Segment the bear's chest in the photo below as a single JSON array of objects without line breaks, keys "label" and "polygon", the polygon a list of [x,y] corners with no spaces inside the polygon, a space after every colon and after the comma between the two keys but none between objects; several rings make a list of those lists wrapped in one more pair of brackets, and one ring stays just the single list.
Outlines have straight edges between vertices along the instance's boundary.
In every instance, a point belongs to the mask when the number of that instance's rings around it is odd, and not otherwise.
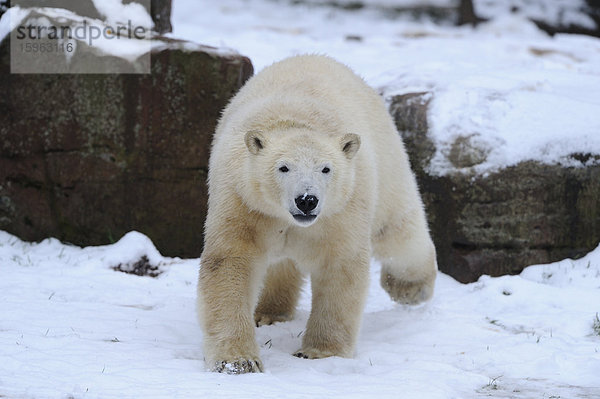
[{"label": "bear's chest", "polygon": [[316,235],[304,228],[286,227],[288,228],[281,228],[274,232],[266,243],[266,249],[270,263],[275,263],[285,259],[290,259],[294,261],[298,267],[309,273],[312,266],[319,263],[324,256],[324,247],[325,243]]}]

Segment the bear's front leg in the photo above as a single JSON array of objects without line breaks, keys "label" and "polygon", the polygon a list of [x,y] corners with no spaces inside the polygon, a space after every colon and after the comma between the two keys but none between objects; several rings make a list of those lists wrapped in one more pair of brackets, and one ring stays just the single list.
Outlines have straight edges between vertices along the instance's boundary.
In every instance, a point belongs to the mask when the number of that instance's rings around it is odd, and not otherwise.
[{"label": "bear's front leg", "polygon": [[204,350],[206,365],[213,371],[235,374],[254,372],[262,372],[263,368],[259,356],[259,350],[255,341],[253,315],[253,294],[259,277],[253,267],[253,260],[243,256],[234,256],[230,253],[223,256],[203,255],[201,265],[198,289],[198,308],[200,320],[204,331]]},{"label": "bear's front leg", "polygon": [[353,355],[359,329],[368,288],[369,272],[369,253],[368,249],[341,259],[333,259],[326,265],[318,270],[314,271],[311,277],[312,293],[312,308],[303,339],[302,347],[294,356],[313,359],[333,356],[352,357]]}]

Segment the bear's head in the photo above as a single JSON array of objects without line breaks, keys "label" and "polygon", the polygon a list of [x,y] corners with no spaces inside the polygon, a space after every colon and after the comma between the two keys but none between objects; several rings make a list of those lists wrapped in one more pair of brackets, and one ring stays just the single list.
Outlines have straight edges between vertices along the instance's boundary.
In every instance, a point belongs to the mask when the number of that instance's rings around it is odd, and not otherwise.
[{"label": "bear's head", "polygon": [[354,191],[354,158],[361,144],[360,136],[350,133],[338,136],[312,132],[306,129],[295,128],[265,133],[254,129],[245,134],[245,144],[249,153],[247,159],[250,176],[248,182],[255,197],[258,192],[260,204],[250,204],[255,209],[265,214],[280,218],[284,218],[294,224],[306,227],[316,222],[321,215],[330,215],[342,210]]}]

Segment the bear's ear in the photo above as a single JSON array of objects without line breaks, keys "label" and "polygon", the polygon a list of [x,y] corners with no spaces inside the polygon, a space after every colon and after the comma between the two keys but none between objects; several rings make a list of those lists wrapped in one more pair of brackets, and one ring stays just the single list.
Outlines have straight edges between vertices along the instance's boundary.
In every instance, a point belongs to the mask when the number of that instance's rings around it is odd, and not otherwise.
[{"label": "bear's ear", "polygon": [[361,141],[360,136],[356,134],[349,133],[344,135],[341,140],[342,150],[348,159],[352,159],[360,147]]},{"label": "bear's ear", "polygon": [[265,145],[265,140],[263,136],[260,131],[254,130],[250,130],[252,131],[247,132],[245,136],[245,143],[248,149],[251,153],[255,155],[259,153],[259,151],[263,149]]}]

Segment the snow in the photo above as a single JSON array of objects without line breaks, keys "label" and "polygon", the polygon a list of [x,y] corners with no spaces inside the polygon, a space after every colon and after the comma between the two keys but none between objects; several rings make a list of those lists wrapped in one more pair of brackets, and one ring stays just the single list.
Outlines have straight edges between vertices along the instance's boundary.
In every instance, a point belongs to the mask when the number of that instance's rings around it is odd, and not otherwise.
[{"label": "snow", "polygon": [[[492,19],[476,28],[439,26],[427,21],[413,22],[377,8],[404,6],[417,1],[368,0],[362,10],[352,11],[327,6],[325,0],[314,0],[295,5],[288,1],[256,1],[232,0],[217,2],[199,2],[192,0],[179,0],[173,4],[173,32],[170,36],[220,48],[216,53],[229,54],[235,50],[250,57],[257,71],[287,56],[303,53],[322,53],[330,55],[350,66],[389,100],[395,95],[414,92],[430,92],[429,133],[437,149],[428,170],[433,176],[459,172],[485,174],[527,160],[570,166],[582,166],[572,154],[600,154],[600,38],[560,34],[550,38],[525,17],[554,22],[576,22],[593,29],[582,10],[585,6],[584,0],[529,0],[525,2],[494,0],[475,1],[477,13]],[[125,5],[119,0],[98,1],[99,10],[111,21],[128,17],[149,22],[147,12],[134,3]],[[121,39],[118,47],[110,40],[98,40],[96,45],[104,52],[133,60],[150,49],[145,41]],[[454,165],[448,157],[455,142],[464,142],[465,138],[476,153],[483,154],[474,166]],[[13,8],[0,19],[0,39],[8,33],[9,17],[23,18],[23,11]],[[452,0],[432,0],[426,4],[452,5]],[[186,44],[188,50],[200,48]],[[519,13],[511,12],[517,4]]]},{"label": "snow", "polygon": [[590,29],[596,29],[596,24],[592,18],[583,11],[588,7],[585,0],[519,0],[474,0],[474,7],[479,16],[486,18],[496,18],[501,15],[512,14],[516,12],[529,18],[555,25],[569,26],[570,25],[578,25]]},{"label": "snow", "polygon": [[382,9],[397,8],[426,7],[453,7],[457,4],[457,0],[364,0],[360,1],[352,0],[336,0],[332,1],[324,0],[303,0],[302,3],[313,5],[329,5],[333,4],[341,7],[358,8],[380,8]]},{"label": "snow", "polygon": [[[528,267],[520,276],[483,277],[476,283],[464,285],[441,273],[437,280],[436,292],[430,304],[412,307],[394,304],[379,285],[380,266],[373,261],[370,289],[355,357],[351,359],[333,358],[317,360],[298,359],[290,354],[298,349],[310,309],[310,289],[305,287],[296,320],[256,329],[266,373],[234,376],[204,371],[201,334],[195,313],[196,281],[200,261],[162,257],[146,236],[133,231],[111,246],[79,248],[50,238],[38,244],[24,242],[5,232],[0,233],[0,398],[136,398],[195,397],[334,398],[424,398],[507,397],[515,398],[570,397],[598,397],[600,393],[600,331],[593,329],[600,306],[600,247],[581,259]],[[113,267],[138,261],[143,255],[163,273],[155,278],[116,272]]]},{"label": "snow", "polygon": [[[552,38],[538,29],[526,16],[550,20],[557,15],[565,15],[561,8],[574,13],[582,7],[582,0],[533,0],[519,3],[520,14],[511,13],[512,3],[499,0],[478,1],[475,6],[482,15],[498,17],[475,28],[439,26],[427,21],[413,22],[377,11],[374,6],[388,4],[387,0],[365,2],[369,6],[355,12],[311,4],[294,5],[286,1],[254,1],[232,0],[207,4],[188,0],[179,0],[173,4],[173,36],[219,47],[234,48],[251,59],[257,71],[287,56],[304,53],[325,53],[350,66],[389,100],[393,95],[414,92],[432,92],[429,117],[430,136],[438,149],[428,171],[435,175],[459,172],[483,174],[527,160],[571,166],[582,166],[569,156],[574,153],[600,153],[600,40],[592,37],[559,34]],[[465,169],[451,164],[448,158],[449,148],[460,137],[470,137],[473,145],[487,155],[480,164]]]},{"label": "snow", "polygon": [[[452,398],[497,397],[501,398],[600,397],[600,247],[581,259],[527,267],[519,276],[481,277],[477,283],[463,285],[440,272],[433,301],[414,307],[396,305],[379,286],[380,265],[373,261],[369,294],[356,353],[353,359],[304,360],[290,355],[298,349],[310,310],[310,288],[304,288],[296,320],[256,329],[266,373],[234,376],[206,372],[203,365],[202,338],[195,311],[198,259],[185,260],[162,257],[146,236],[133,231],[111,246],[79,248],[50,238],[36,245],[0,231],[0,398],[186,398],[223,397],[306,398]],[[473,172],[484,173],[528,159],[569,164],[568,155],[574,152],[600,152],[600,39],[574,35],[547,36],[521,15],[497,11],[487,13],[498,17],[478,27],[440,27],[426,21],[417,23],[385,16],[371,8],[351,12],[320,5],[293,5],[289,2],[232,0],[219,2],[174,1],[174,37],[221,48],[235,49],[251,58],[257,71],[287,56],[302,53],[326,53],[349,65],[389,99],[392,95],[422,91],[431,92],[430,132],[439,149],[431,165],[431,173]],[[487,155],[484,162],[466,170],[450,165],[446,153],[458,136],[466,136]],[[542,9],[548,18],[557,15],[554,1],[531,0],[521,5],[527,17]],[[155,278],[127,274],[113,269],[130,270],[144,257],[162,273]],[[22,10],[13,7],[0,19],[0,41],[10,30],[8,24],[25,17]],[[120,2],[106,2],[105,15],[118,19]],[[487,1],[488,7],[501,7],[502,2]],[[371,4],[388,5],[389,0],[374,0]]]},{"label": "snow", "polygon": [[98,11],[105,19],[108,24],[116,25],[120,24],[125,25],[129,22],[131,22],[133,26],[138,26],[145,27],[149,29],[154,25],[151,17],[144,6],[139,3],[144,3],[149,6],[150,4],[149,0],[141,0],[140,2],[134,3],[123,4],[121,0],[91,0]]},{"label": "snow", "polygon": [[28,12],[18,7],[12,7],[5,12],[0,19],[0,42],[17,26],[20,24],[23,19],[27,16]]},{"label": "snow", "polygon": [[[152,48],[153,41],[144,39],[136,39],[132,32],[114,29],[119,26],[128,27],[127,23],[121,26],[117,16],[112,13],[116,11],[107,6],[101,9],[109,19],[108,23],[95,19],[80,16],[68,10],[57,8],[40,8],[34,9],[15,7],[9,9],[0,19],[0,42],[18,26],[25,24],[42,27],[57,27],[57,22],[64,26],[69,26],[73,28],[72,38],[65,37],[64,41],[72,44],[76,50],[79,43],[84,42],[103,53],[122,58],[132,62],[136,61],[139,57],[149,53]],[[129,4],[123,8],[127,13],[125,18],[130,18],[131,26],[143,28],[144,30],[137,31],[137,36],[149,35],[152,22],[146,11],[138,4]],[[112,27],[115,33],[105,36],[106,27]],[[74,28],[83,26],[87,27],[85,31],[78,32]],[[66,57],[70,58],[74,54],[66,53]],[[35,13],[40,13],[40,17],[34,17]]]}]

